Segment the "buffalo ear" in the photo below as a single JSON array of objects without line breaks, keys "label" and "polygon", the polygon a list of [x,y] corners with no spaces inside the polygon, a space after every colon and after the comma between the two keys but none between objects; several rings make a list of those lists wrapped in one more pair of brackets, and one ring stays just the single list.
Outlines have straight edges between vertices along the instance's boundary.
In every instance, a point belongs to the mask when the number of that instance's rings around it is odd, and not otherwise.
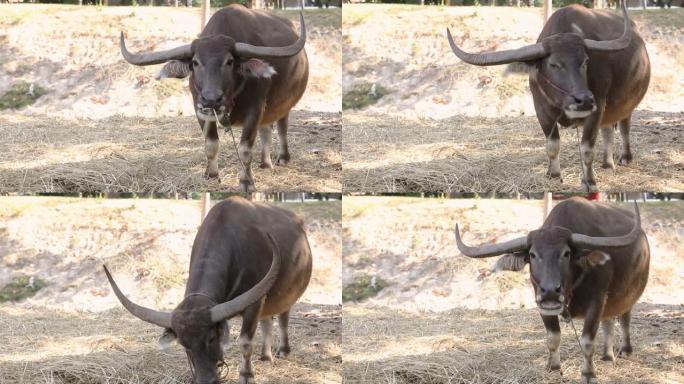
[{"label": "buffalo ear", "polygon": [[498,259],[492,269],[492,272],[509,271],[520,271],[524,269],[526,264],[529,263],[529,254],[526,252],[518,252],[520,253],[506,254]]},{"label": "buffalo ear", "polygon": [[172,343],[176,341],[176,335],[172,329],[170,329],[166,328],[161,336],[158,341],[161,349],[164,350],[168,349],[171,345]]},{"label": "buffalo ear", "polygon": [[247,60],[241,61],[240,66],[240,71],[242,75],[246,77],[263,78],[270,78],[277,73],[274,68],[269,64],[259,59],[252,58]]},{"label": "buffalo ear", "polygon": [[185,78],[190,75],[191,71],[191,62],[187,60],[170,60],[165,64],[155,78],[157,80],[165,78],[175,78],[180,79]]},{"label": "buffalo ear", "polygon": [[538,61],[528,61],[524,62],[514,62],[507,65],[504,71],[503,75],[505,76],[519,74],[529,74],[532,72],[536,71],[537,67]]},{"label": "buffalo ear", "polygon": [[604,252],[600,251],[592,250],[594,251],[580,251],[576,262],[581,268],[586,269],[592,268],[605,265],[611,259],[610,255]]}]

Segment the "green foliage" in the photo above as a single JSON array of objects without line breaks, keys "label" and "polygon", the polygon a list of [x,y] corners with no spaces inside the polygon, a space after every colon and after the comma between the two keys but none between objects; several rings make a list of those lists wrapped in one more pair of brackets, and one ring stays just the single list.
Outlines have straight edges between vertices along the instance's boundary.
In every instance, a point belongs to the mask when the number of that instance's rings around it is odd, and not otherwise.
[{"label": "green foliage", "polygon": [[45,89],[36,84],[32,84],[21,80],[20,82],[14,83],[11,88],[0,97],[0,110],[7,109],[17,109],[33,104],[36,100],[47,92]]},{"label": "green foliage", "polygon": [[35,293],[47,285],[45,281],[37,277],[31,277],[23,275],[13,278],[11,282],[0,289],[0,302],[16,302],[35,295]]},{"label": "green foliage", "polygon": [[353,282],[343,288],[342,296],[343,302],[356,301],[364,300],[374,296],[384,288],[388,286],[387,282],[379,277],[373,277],[364,274],[356,277]]},{"label": "green foliage", "polygon": [[343,109],[360,109],[376,103],[382,97],[389,93],[387,89],[378,84],[364,83],[360,83],[355,85],[354,85],[352,89],[343,95],[342,105]]}]

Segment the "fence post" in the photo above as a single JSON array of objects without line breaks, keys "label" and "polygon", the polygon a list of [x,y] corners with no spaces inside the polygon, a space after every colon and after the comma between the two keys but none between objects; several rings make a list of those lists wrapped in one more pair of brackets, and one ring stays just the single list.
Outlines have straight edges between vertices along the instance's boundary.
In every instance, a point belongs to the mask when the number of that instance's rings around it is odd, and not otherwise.
[{"label": "fence post", "polygon": [[202,8],[201,27],[201,31],[203,30],[207,23],[210,15],[210,0],[203,0],[202,3]]},{"label": "fence post", "polygon": [[200,202],[201,206],[201,216],[200,225],[204,220],[210,208],[210,194],[209,192],[206,192],[202,193]]}]

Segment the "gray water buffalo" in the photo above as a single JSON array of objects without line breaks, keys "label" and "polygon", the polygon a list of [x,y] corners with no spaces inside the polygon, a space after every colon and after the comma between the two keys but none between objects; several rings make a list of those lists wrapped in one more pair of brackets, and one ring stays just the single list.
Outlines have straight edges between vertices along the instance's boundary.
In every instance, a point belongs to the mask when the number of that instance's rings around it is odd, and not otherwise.
[{"label": "gray water buffalo", "polygon": [[463,255],[474,258],[490,257],[510,253],[498,266],[509,265],[508,269],[519,270],[529,263],[531,282],[540,314],[547,332],[547,343],[549,351],[548,368],[552,370],[560,370],[560,337],[559,316],[585,319],[580,342],[584,357],[582,372],[582,383],[595,383],[596,375],[592,359],[598,326],[602,324],[605,336],[603,360],[614,361],[614,318],[619,317],[622,330],[622,344],[619,352],[620,356],[631,354],[630,327],[631,310],[645,289],[649,273],[650,252],[647,238],[641,228],[639,212],[635,203],[635,214],[619,208],[605,204],[574,197],[558,204],[549,214],[540,229],[532,231],[525,236],[501,243],[470,247],[463,243],[457,225],[455,232],[457,245]]},{"label": "gray water buffalo", "polygon": [[529,83],[538,120],[546,137],[546,149],[549,160],[548,175],[553,178],[561,178],[559,155],[560,151],[559,124],[563,126],[582,125],[583,129],[580,147],[584,187],[591,192],[598,190],[592,166],[594,155],[594,147],[600,128],[604,139],[603,167],[614,169],[613,152],[613,127],[618,124],[622,138],[622,151],[619,161],[621,165],[629,164],[633,158],[629,140],[630,122],[632,113],[646,93],[650,79],[650,63],[643,40],[633,28],[623,1],[622,8],[623,18],[608,10],[592,10],[580,5],[571,5],[557,10],[548,20],[535,44],[512,50],[474,54],[465,52],[457,47],[448,28],[447,35],[452,51],[462,60],[470,64],[483,66],[516,63],[508,67],[512,71],[523,71],[529,73]]},{"label": "gray water buffalo", "polygon": [[239,384],[254,383],[254,374],[250,359],[253,350],[252,342],[259,320],[264,336],[261,360],[272,360],[272,316],[278,315],[282,338],[276,354],[281,357],[289,354],[288,323],[290,309],[306,289],[311,276],[312,266],[311,252],[301,219],[287,210],[265,204],[253,203],[237,196],[216,204],[209,212],[197,234],[193,245],[184,299],[172,312],[164,312],[142,307],[130,301],[120,290],[106,267],[105,272],[115,294],[129,312],[142,320],[165,328],[159,343],[166,344],[176,340],[184,347],[187,354],[194,384],[211,384],[219,382],[218,365],[223,362],[223,348],[229,340],[228,320],[237,315],[242,315],[242,327],[238,343],[242,353]]},{"label": "gray water buffalo", "polygon": [[205,174],[208,178],[219,178],[218,161],[219,143],[216,118],[225,126],[230,124],[241,125],[242,131],[238,152],[242,168],[239,174],[240,186],[243,191],[248,192],[255,190],[251,168],[252,151],[258,131],[262,141],[261,168],[273,168],[270,156],[271,128],[273,123],[277,122],[279,141],[279,150],[276,165],[285,165],[291,160],[287,141],[288,118],[290,111],[303,95],[307,84],[309,71],[307,55],[304,49],[306,33],[303,17],[300,13],[300,31],[298,37],[291,21],[261,10],[248,9],[241,5],[233,4],[216,12],[210,19],[199,37],[190,44],[163,51],[133,54],[126,49],[122,32],[120,46],[123,57],[131,64],[142,66],[166,63],[157,78],[184,78],[190,75],[189,82],[197,117],[205,138],[205,150],[208,162]]}]

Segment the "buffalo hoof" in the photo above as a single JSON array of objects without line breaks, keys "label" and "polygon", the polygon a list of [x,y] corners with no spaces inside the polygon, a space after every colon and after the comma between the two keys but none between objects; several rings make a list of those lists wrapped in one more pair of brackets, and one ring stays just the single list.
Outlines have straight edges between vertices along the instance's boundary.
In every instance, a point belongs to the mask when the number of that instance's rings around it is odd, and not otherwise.
[{"label": "buffalo hoof", "polygon": [[238,384],[254,384],[256,383],[253,375],[251,374],[249,374],[245,375],[241,374],[238,381]]},{"label": "buffalo hoof", "polygon": [[633,351],[633,350],[631,346],[622,346],[619,351],[618,357],[619,356],[620,358],[624,358],[631,355]]},{"label": "buffalo hoof", "polygon": [[271,362],[275,359],[273,359],[273,355],[270,353],[266,354],[262,354],[260,358],[261,361],[266,361]]},{"label": "buffalo hoof", "polygon": [[273,167],[272,163],[271,163],[270,159],[266,162],[262,162],[259,167],[262,169],[272,169]]},{"label": "buffalo hoof", "polygon": [[276,356],[279,358],[284,358],[288,356],[291,352],[291,350],[289,346],[285,346],[283,347],[279,347],[276,353]]},{"label": "buffalo hoof", "polygon": [[254,185],[249,181],[241,180],[240,183],[240,191],[243,193],[251,193],[256,191],[256,189]]},{"label": "buffalo hoof", "polygon": [[547,364],[547,369],[551,372],[553,372],[558,371],[562,376],[561,365],[559,364]]},{"label": "buffalo hoof", "polygon": [[630,164],[632,161],[632,154],[630,153],[626,153],[628,154],[622,154],[620,157],[619,161],[619,165],[624,166]]},{"label": "buffalo hoof", "polygon": [[206,179],[211,180],[211,179],[215,179],[219,181],[220,182],[219,174],[217,170],[216,172],[205,171],[204,175]]},{"label": "buffalo hoof", "polygon": [[603,361],[614,362],[615,360],[615,356],[612,354],[604,354],[601,359]]},{"label": "buffalo hoof", "polygon": [[602,164],[602,168],[607,169],[615,169],[615,165],[612,159],[609,160],[611,161],[604,161]]},{"label": "buffalo hoof", "polygon": [[598,381],[595,374],[592,372],[588,372],[590,373],[582,373],[582,384],[596,384],[599,382]]},{"label": "buffalo hoof", "polygon": [[279,154],[277,159],[276,161],[276,165],[281,166],[287,165],[290,161],[291,157],[289,153],[285,153],[283,154]]}]

